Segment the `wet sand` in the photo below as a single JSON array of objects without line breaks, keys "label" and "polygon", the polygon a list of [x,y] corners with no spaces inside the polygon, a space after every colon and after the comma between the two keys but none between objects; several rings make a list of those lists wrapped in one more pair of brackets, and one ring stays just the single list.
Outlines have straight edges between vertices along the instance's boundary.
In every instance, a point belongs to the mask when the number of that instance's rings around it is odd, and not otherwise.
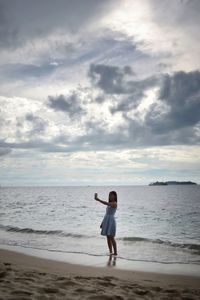
[{"label": "wet sand", "polygon": [[17,252],[2,249],[0,252],[0,299],[20,300],[27,299],[97,299],[101,300],[108,299],[183,299],[200,299],[200,277],[194,276],[173,275],[147,272],[130,271],[107,267],[93,267],[67,263],[59,261],[31,256]]}]

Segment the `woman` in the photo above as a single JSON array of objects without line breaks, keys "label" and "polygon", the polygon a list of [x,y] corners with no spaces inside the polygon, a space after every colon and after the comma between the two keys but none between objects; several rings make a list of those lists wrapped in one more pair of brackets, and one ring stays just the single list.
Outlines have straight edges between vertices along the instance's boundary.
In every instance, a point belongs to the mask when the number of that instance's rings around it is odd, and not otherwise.
[{"label": "woman", "polygon": [[[109,194],[109,201],[107,202],[99,199],[97,193],[95,193],[94,199],[105,205],[107,205],[106,212],[106,213],[100,226],[101,230],[101,235],[106,236],[107,236],[107,242],[110,253],[110,255],[115,254],[113,255],[117,255],[117,246],[114,236],[115,238],[116,228],[116,223],[114,215],[116,211],[117,207],[117,194],[115,191],[111,191]],[[113,248],[114,254],[112,251]]]}]

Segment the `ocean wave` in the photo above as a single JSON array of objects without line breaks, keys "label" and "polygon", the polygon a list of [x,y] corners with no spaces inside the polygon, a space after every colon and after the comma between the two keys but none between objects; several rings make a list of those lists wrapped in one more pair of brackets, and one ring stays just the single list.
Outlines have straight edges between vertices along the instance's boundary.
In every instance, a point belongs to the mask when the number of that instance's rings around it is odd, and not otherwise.
[{"label": "ocean wave", "polygon": [[[134,242],[141,243],[149,243],[158,244],[175,248],[185,250],[189,250],[196,254],[200,255],[200,244],[184,243],[175,243],[170,241],[158,239],[151,239],[140,237],[135,236],[132,236],[128,237],[121,237],[116,239],[119,240],[123,242],[136,243]],[[61,230],[43,230],[28,228],[21,228],[14,226],[8,225],[4,225],[0,224],[0,230],[11,232],[30,234],[47,235],[53,235],[63,237],[68,237],[80,239],[80,238],[84,239],[85,238],[91,238],[95,236],[92,236],[73,233],[66,232]]]},{"label": "ocean wave", "polygon": [[139,237],[121,237],[123,238],[119,238],[119,240],[131,242],[144,242],[149,243],[164,244],[164,245],[178,248],[192,250],[197,251],[199,255],[200,253],[200,244],[184,243],[176,243],[168,241],[160,240],[162,239],[151,239]]},{"label": "ocean wave", "polygon": [[65,237],[81,238],[85,238],[89,237],[89,236],[78,234],[71,233],[67,233],[61,230],[40,230],[29,228],[21,228],[13,226],[7,225],[1,225],[0,223],[0,229],[5,230],[3,231],[14,232],[25,233],[32,234],[55,235]]}]

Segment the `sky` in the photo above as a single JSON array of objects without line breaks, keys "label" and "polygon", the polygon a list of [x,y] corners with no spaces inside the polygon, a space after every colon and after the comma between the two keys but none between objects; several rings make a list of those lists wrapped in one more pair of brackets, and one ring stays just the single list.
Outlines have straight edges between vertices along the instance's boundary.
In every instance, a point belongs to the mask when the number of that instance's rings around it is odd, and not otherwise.
[{"label": "sky", "polygon": [[200,183],[200,44],[199,40],[200,16],[200,0],[72,0],[0,0],[0,185],[5,186],[131,185],[143,185],[157,180],[161,181],[174,180],[182,181],[189,180]]}]

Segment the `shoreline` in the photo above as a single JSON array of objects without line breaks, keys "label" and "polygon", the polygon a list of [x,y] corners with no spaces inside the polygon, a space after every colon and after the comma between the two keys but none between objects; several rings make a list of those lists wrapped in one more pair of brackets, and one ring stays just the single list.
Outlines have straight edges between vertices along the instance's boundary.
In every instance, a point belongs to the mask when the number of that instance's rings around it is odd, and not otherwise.
[{"label": "shoreline", "polygon": [[11,251],[23,254],[30,256],[58,261],[64,263],[71,263],[77,265],[89,266],[93,267],[111,267],[117,270],[127,271],[146,272],[154,273],[161,274],[176,275],[180,275],[196,277],[200,277],[200,265],[196,264],[170,263],[165,263],[149,261],[135,260],[129,260],[124,258],[119,255],[117,257],[111,256],[112,260],[108,254],[102,255],[96,255],[88,253],[81,252],[67,252],[52,250],[46,250],[38,248],[26,247],[15,245],[8,245],[0,244],[0,249]]},{"label": "shoreline", "polygon": [[194,276],[160,274],[162,273],[132,271],[106,267],[100,267],[81,265],[58,261],[46,258],[42,258],[4,249],[0,249],[0,288],[3,299],[11,299],[10,296],[14,295],[12,299],[48,299],[50,294],[54,296],[52,299],[141,299],[141,295],[148,295],[149,299],[172,299],[176,296],[179,300],[183,298],[198,299],[200,296],[200,290],[199,285],[200,281],[200,277]]},{"label": "shoreline", "polygon": [[190,283],[195,286],[197,282],[199,288],[200,276],[191,276],[179,274],[166,274],[155,272],[144,272],[132,270],[119,269],[99,266],[91,266],[60,261],[57,260],[30,255],[14,251],[2,249],[0,247],[0,260],[1,264],[3,259],[6,262],[10,263],[19,267],[23,267],[40,269],[44,269],[55,272],[56,271],[60,274],[67,272],[70,275],[74,275],[78,272],[83,276],[88,274],[88,272],[92,276],[97,276],[106,275],[119,277],[121,279],[132,280],[130,275],[134,274],[134,278],[139,279],[149,279],[149,277],[153,277],[156,281],[165,282],[165,279],[174,282],[174,279],[178,283],[183,284]]}]

